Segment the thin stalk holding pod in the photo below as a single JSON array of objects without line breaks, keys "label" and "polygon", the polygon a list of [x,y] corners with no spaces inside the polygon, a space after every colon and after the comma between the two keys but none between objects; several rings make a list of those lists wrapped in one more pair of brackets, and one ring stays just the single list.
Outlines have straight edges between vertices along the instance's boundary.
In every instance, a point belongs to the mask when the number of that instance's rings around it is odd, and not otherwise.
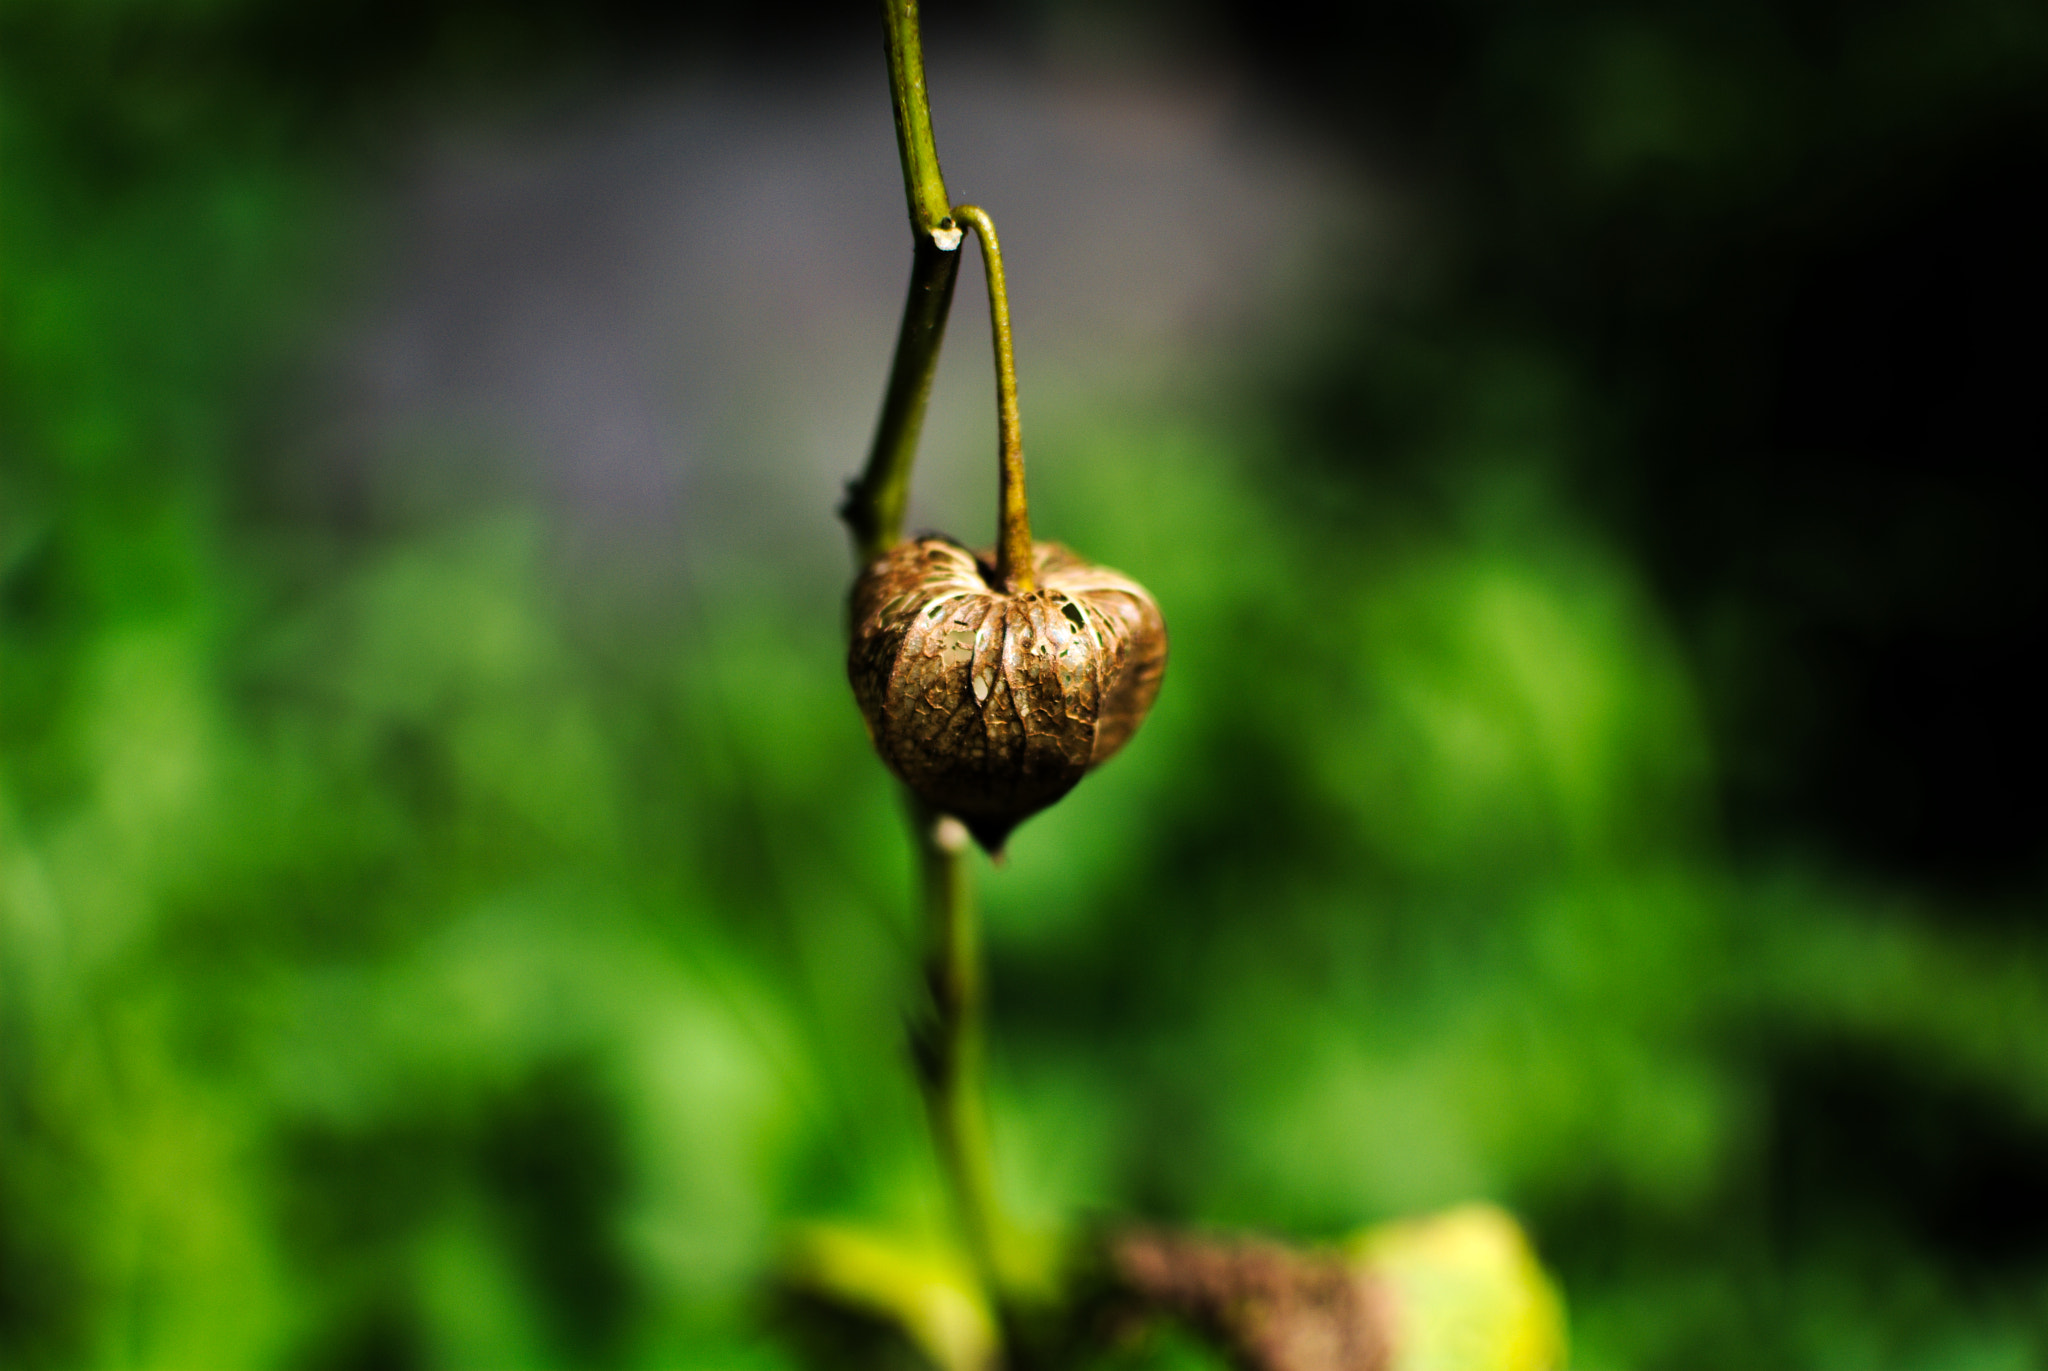
[{"label": "thin stalk holding pod", "polygon": [[985,211],[974,205],[961,205],[952,210],[952,218],[974,229],[981,244],[988,290],[998,406],[1000,481],[996,572],[1001,588],[1010,594],[1026,594],[1035,588],[1013,344],[1004,270],[995,226]]}]

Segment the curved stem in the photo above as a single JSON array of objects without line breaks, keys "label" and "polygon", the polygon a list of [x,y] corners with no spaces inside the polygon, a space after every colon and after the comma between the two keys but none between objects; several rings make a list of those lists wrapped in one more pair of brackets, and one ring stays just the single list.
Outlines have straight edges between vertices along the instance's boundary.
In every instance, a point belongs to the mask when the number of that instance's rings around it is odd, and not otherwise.
[{"label": "curved stem", "polygon": [[1004,270],[995,226],[984,210],[970,204],[953,208],[951,217],[974,229],[981,241],[989,298],[998,403],[1000,482],[996,571],[998,580],[1009,593],[1027,593],[1035,588],[1013,344]]}]

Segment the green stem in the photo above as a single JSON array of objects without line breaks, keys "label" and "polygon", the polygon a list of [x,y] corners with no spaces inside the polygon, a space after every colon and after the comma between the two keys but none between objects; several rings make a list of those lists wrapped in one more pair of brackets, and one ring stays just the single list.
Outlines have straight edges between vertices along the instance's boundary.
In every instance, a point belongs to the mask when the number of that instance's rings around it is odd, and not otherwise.
[{"label": "green stem", "polygon": [[868,461],[861,477],[851,484],[840,512],[853,537],[858,560],[864,566],[900,542],[910,482],[959,268],[959,252],[942,249],[928,237],[920,237],[915,245],[911,281],[882,408]]},{"label": "green stem", "polygon": [[893,111],[914,244],[911,279],[881,413],[867,463],[840,509],[864,566],[900,541],[910,482],[957,277],[963,232],[953,220],[933,137],[915,0],[884,0],[883,12]]},{"label": "green stem", "polygon": [[913,817],[918,832],[927,927],[925,974],[930,1004],[915,1038],[919,1076],[936,1148],[977,1272],[991,1298],[999,1298],[1004,1286],[1005,1229],[996,1197],[984,1103],[981,965],[974,909],[966,871],[967,830],[958,821],[916,805]]},{"label": "green stem", "polygon": [[[980,953],[966,865],[967,833],[963,825],[912,800],[912,822],[922,871],[927,943],[925,978],[930,1002],[913,1024],[919,1078],[940,1164],[979,1278],[992,1300],[1000,1301],[1006,1233],[996,1200],[983,1092]],[[909,484],[958,272],[963,231],[951,210],[933,139],[915,0],[884,0],[885,40],[894,113],[914,246],[911,281],[874,443],[862,476],[851,485],[841,510],[863,565],[899,543]],[[991,275],[992,313],[996,315],[999,390],[1006,398],[1001,425],[1006,436],[1016,432],[1015,388],[998,247],[985,215],[973,210]],[[1021,449],[1016,487],[1021,502]],[[1029,574],[1027,528],[1023,564]]]},{"label": "green stem", "polygon": [[984,210],[970,204],[954,207],[952,217],[976,230],[981,243],[989,298],[998,406],[1000,479],[996,577],[1007,593],[1026,594],[1035,588],[1012,333],[1003,265],[995,226]]},{"label": "green stem", "polygon": [[885,43],[890,75],[892,103],[913,233],[951,240],[950,246],[957,247],[960,240],[948,218],[950,205],[937,154],[926,85],[916,0],[883,0]]}]

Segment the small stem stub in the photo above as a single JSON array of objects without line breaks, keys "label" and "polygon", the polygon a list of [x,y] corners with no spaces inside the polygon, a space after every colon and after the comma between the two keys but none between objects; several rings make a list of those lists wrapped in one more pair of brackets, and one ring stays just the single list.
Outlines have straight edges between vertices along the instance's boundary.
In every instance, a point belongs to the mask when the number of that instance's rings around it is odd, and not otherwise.
[{"label": "small stem stub", "polygon": [[999,464],[999,523],[995,562],[998,580],[1009,594],[1029,593],[1035,586],[1013,342],[1004,269],[998,237],[990,215],[975,205],[957,205],[951,216],[974,229],[981,242],[988,290],[998,406]]}]

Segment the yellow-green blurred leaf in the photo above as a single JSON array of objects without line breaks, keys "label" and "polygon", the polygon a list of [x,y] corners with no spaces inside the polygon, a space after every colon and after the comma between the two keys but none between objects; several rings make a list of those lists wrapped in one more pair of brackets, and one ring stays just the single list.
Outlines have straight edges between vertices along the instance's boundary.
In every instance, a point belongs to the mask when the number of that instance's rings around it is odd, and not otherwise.
[{"label": "yellow-green blurred leaf", "polygon": [[1394,1304],[1395,1351],[1391,1371],[1555,1371],[1566,1364],[1567,1346],[1563,1302],[1516,1221],[1495,1206],[1474,1204],[1427,1217],[1380,1225],[1363,1233],[1354,1243],[1355,1254],[1391,1288]]}]

